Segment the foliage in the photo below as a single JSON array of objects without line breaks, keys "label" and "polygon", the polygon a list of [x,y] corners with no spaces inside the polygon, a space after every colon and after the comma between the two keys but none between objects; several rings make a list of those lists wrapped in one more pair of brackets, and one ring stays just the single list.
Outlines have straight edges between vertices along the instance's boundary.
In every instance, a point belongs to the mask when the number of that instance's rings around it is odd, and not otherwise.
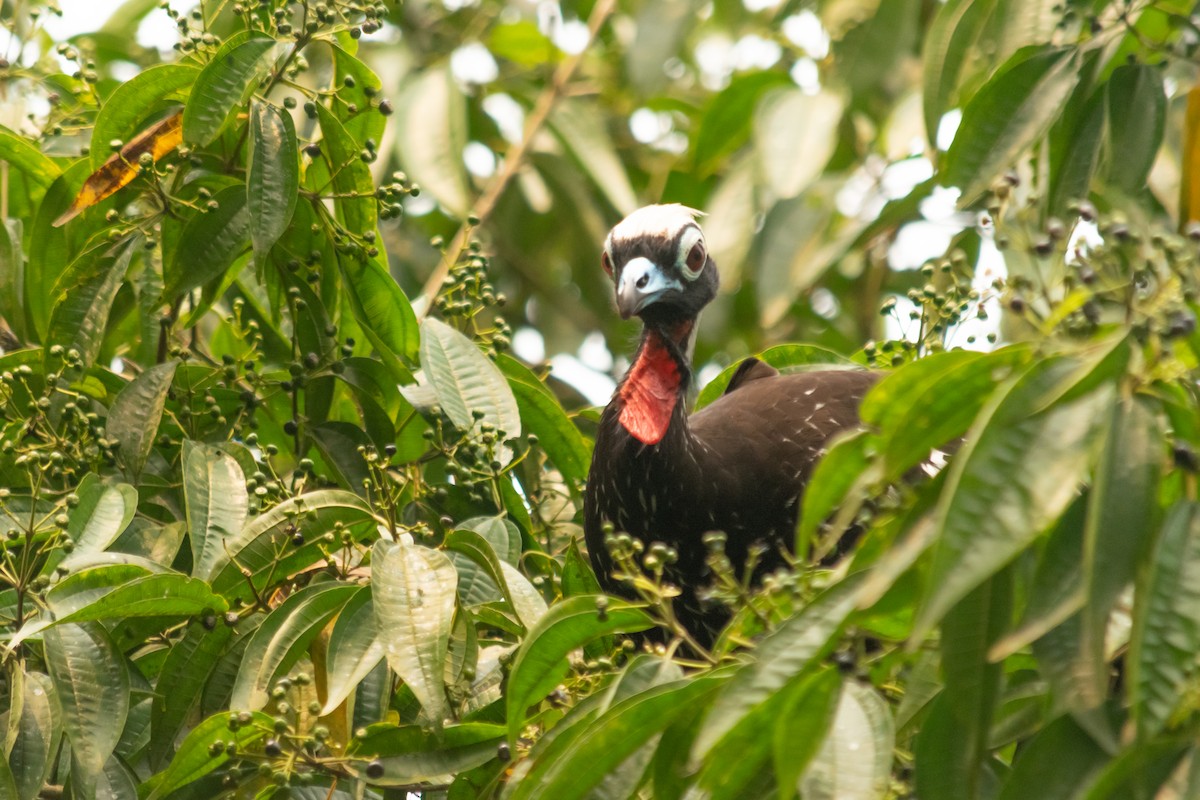
[{"label": "foliage", "polygon": [[[0,548],[4,742],[0,797],[215,797],[598,797],[1011,798],[1196,796],[1200,625],[1198,294],[1196,25],[1189,2],[1110,0],[830,0],[753,10],[735,2],[583,3],[590,43],[567,46],[581,20],[536,19],[504,4],[216,3],[167,8],[181,35],[170,59],[133,42],[151,3],[130,0],[97,32],[55,44],[39,26],[54,7],[5,0],[3,21],[14,43],[0,65],[0,93],[47,101],[0,132],[0,318]],[[595,416],[566,384],[508,354],[516,324],[568,351],[595,327],[624,346],[594,254],[608,224],[639,202],[664,198],[701,208],[726,289],[701,331],[700,362],[726,368],[698,400],[711,401],[738,357],[790,337],[762,357],[786,370],[844,359],[889,371],[862,404],[863,430],[833,444],[808,487],[797,533],[801,563],[752,587],[731,572],[712,536],[713,599],[732,605],[734,620],[711,651],[692,643],[672,615],[661,566],[674,554],[615,536],[612,548],[640,601],[604,597],[574,539]],[[902,270],[888,246],[928,222],[939,185],[962,190],[947,247],[919,269]],[[774,56],[754,69],[711,64],[734,36]],[[975,353],[962,324],[1000,313],[1002,343]],[[447,58],[484,51],[497,75],[464,83]],[[462,156],[467,143],[503,158],[492,175],[469,173]],[[639,144],[623,121],[632,114],[663,127]],[[901,165],[932,173],[889,197]],[[833,39],[800,45],[785,33],[804,25]],[[665,644],[640,647],[626,635],[657,627]],[[937,148],[952,109],[962,116],[952,144]],[[506,130],[505,104],[521,109],[522,135]],[[998,249],[1008,276],[984,277]],[[888,339],[888,319],[917,329]]]}]

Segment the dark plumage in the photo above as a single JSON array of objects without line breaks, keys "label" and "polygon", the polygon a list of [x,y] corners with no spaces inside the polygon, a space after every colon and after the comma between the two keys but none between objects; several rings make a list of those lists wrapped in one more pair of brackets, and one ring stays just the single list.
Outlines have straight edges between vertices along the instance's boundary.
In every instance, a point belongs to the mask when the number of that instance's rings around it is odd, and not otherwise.
[{"label": "dark plumage", "polygon": [[739,572],[753,541],[768,545],[758,574],[783,564],[782,551],[791,548],[801,493],[830,436],[858,424],[857,404],[878,377],[866,371],[830,370],[783,375],[755,358],[744,361],[722,397],[692,416],[687,412],[687,390],[691,381],[690,348],[699,311],[717,294],[718,274],[690,210],[678,205],[645,207],[619,223],[606,241],[603,264],[616,283],[618,309],[625,318],[636,313],[645,326],[634,362],[601,417],[585,499],[585,535],[594,567],[608,591],[621,591],[611,578],[612,565],[604,541],[604,523],[649,543],[661,541],[678,550],[679,560],[669,574],[684,592],[676,603],[677,614],[697,637],[707,641],[726,618],[720,609],[703,609],[696,592],[707,584],[703,534],[717,529],[727,535],[726,552]]}]

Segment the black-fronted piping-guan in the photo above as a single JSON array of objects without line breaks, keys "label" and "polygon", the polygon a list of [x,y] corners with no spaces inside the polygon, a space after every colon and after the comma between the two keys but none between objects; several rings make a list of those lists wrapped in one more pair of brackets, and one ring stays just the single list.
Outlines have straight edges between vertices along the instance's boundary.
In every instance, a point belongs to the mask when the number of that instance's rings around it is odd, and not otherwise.
[{"label": "black-fronted piping-guan", "polygon": [[701,642],[708,642],[727,618],[727,611],[701,602],[707,577],[705,534],[712,530],[726,533],[726,554],[740,573],[752,542],[767,546],[756,575],[784,564],[783,551],[791,548],[801,495],[814,467],[832,435],[858,424],[858,404],[878,376],[868,371],[835,369],[785,374],[753,358],[743,363],[721,397],[694,415],[688,412],[688,390],[693,378],[691,356],[699,313],[717,294],[718,274],[693,210],[674,204],[647,206],[631,214],[613,228],[604,245],[601,264],[615,284],[617,309],[622,317],[639,316],[645,326],[633,362],[601,416],[585,498],[585,537],[592,562],[607,591],[623,592],[611,576],[613,566],[604,542],[606,523],[647,543],[658,541],[676,549],[679,558],[666,574],[683,592],[675,602],[675,614]]}]

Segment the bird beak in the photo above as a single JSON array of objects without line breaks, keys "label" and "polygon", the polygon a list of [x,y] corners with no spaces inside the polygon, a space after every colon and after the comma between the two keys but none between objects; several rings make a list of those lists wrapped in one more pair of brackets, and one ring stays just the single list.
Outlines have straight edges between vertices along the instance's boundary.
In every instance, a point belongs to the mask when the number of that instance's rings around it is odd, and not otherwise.
[{"label": "bird beak", "polygon": [[627,262],[620,274],[616,295],[617,308],[622,318],[626,319],[641,312],[644,308],[660,299],[672,290],[682,291],[683,287],[678,280],[667,277],[657,264],[644,257],[638,257]]}]

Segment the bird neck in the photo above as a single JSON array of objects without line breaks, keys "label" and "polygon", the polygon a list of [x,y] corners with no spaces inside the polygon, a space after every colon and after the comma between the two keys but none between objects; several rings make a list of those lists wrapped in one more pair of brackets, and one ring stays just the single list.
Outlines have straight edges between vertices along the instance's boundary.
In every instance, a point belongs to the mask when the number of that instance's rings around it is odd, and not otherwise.
[{"label": "bird neck", "polygon": [[633,364],[622,382],[617,395],[620,405],[618,420],[628,433],[643,444],[652,445],[659,443],[667,433],[676,408],[684,400],[691,376],[690,353],[694,337],[695,319],[688,319],[668,325],[646,325]]}]

